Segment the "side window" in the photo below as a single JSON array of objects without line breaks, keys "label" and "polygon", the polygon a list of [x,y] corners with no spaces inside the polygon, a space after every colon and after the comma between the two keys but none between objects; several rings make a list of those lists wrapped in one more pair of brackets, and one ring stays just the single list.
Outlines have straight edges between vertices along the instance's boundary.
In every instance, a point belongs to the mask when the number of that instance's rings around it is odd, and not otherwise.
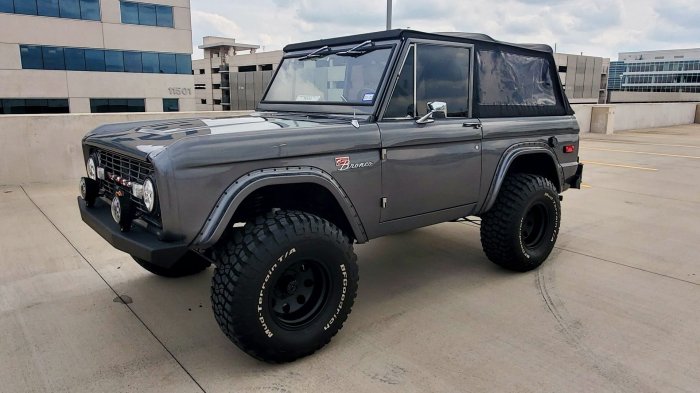
[{"label": "side window", "polygon": [[428,111],[427,106],[429,102],[439,101],[447,103],[447,117],[469,117],[469,90],[470,48],[423,44],[413,45],[409,52],[386,111],[384,117],[388,119],[405,118],[412,118],[425,115]]},{"label": "side window", "polygon": [[428,45],[418,45],[416,68],[416,104],[417,116],[422,116],[428,113],[427,104],[434,101],[440,101],[447,103],[447,117],[469,117],[469,80],[470,52],[469,48]]},{"label": "side window", "polygon": [[400,74],[395,88],[384,116],[386,118],[412,118],[416,115],[413,107],[414,103],[414,85],[415,69],[414,65],[415,59],[415,46],[412,46],[406,59]]},{"label": "side window", "polygon": [[518,52],[494,49],[482,49],[477,54],[477,61],[475,72],[479,87],[475,91],[475,113],[480,117],[502,117],[556,115],[565,115],[566,111],[555,86],[556,78],[551,61],[553,61],[550,54],[536,53],[529,54]]}]

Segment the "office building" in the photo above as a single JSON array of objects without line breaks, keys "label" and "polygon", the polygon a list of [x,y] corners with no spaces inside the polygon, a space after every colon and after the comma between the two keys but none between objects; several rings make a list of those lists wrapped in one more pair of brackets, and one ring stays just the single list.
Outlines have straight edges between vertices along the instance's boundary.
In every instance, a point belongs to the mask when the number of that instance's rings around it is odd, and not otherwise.
[{"label": "office building", "polygon": [[189,111],[195,109],[194,85],[191,67],[191,21],[189,0],[158,0],[138,2],[114,0],[0,0],[0,114],[131,112]]},{"label": "office building", "polygon": [[610,60],[606,58],[558,53],[554,53],[554,58],[559,71],[559,75],[566,94],[570,102],[575,104],[588,103],[605,103],[608,79],[608,69],[610,64]]},{"label": "office building", "polygon": [[694,49],[667,50],[619,53],[619,60],[611,63],[609,81],[609,102],[667,102],[700,101],[700,48]]},{"label": "office building", "polygon": [[[204,37],[204,44],[198,47],[204,50],[204,59],[193,61],[197,110],[253,110],[260,101],[273,73],[283,56],[283,51],[258,52],[259,46],[239,43],[232,39],[220,37]],[[571,103],[605,103],[610,59],[598,57],[555,53],[555,60],[566,93]]]},{"label": "office building", "polygon": [[237,43],[235,39],[209,36],[203,38],[203,44],[198,47],[204,51],[204,59],[193,60],[193,68],[195,83],[196,106],[197,110],[254,110],[261,98],[275,70],[283,55],[283,51],[258,52],[260,47],[256,45]]}]

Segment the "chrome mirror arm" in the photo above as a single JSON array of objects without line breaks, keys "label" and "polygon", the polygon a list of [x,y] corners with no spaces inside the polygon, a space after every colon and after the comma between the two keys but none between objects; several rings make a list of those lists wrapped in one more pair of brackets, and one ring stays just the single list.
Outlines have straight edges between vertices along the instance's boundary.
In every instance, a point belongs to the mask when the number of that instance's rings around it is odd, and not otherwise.
[{"label": "chrome mirror arm", "polygon": [[422,117],[416,120],[416,124],[427,124],[431,123],[435,121],[433,117],[434,113],[443,113],[445,118],[447,111],[447,104],[444,102],[437,101],[433,102],[429,102],[427,105],[428,109],[428,113]]},{"label": "chrome mirror arm", "polygon": [[434,110],[429,112],[425,115],[415,121],[416,124],[422,125],[432,123],[436,120],[433,119],[433,115],[435,112]]}]

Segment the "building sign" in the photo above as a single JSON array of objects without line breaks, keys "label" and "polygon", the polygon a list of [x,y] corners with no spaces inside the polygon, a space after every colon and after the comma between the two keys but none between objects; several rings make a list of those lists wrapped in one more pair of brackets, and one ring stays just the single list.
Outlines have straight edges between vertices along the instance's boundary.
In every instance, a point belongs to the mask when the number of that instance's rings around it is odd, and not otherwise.
[{"label": "building sign", "polygon": [[170,87],[168,90],[170,95],[179,96],[185,96],[192,95],[192,89],[190,88]]}]

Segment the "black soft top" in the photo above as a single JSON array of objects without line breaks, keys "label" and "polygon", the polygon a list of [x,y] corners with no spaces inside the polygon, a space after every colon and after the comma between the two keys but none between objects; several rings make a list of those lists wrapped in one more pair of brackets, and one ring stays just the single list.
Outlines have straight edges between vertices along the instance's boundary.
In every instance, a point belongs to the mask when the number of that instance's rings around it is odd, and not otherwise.
[{"label": "black soft top", "polygon": [[485,34],[460,32],[449,32],[429,33],[412,30],[402,29],[395,29],[393,30],[383,31],[340,37],[297,43],[288,45],[284,47],[284,52],[291,52],[328,46],[332,47],[340,45],[358,44],[368,40],[376,41],[406,38],[417,38],[455,41],[459,42],[480,43],[488,44],[491,46],[505,46],[533,51],[549,53],[553,53],[552,47],[544,44],[519,44],[504,42],[496,40]]}]

